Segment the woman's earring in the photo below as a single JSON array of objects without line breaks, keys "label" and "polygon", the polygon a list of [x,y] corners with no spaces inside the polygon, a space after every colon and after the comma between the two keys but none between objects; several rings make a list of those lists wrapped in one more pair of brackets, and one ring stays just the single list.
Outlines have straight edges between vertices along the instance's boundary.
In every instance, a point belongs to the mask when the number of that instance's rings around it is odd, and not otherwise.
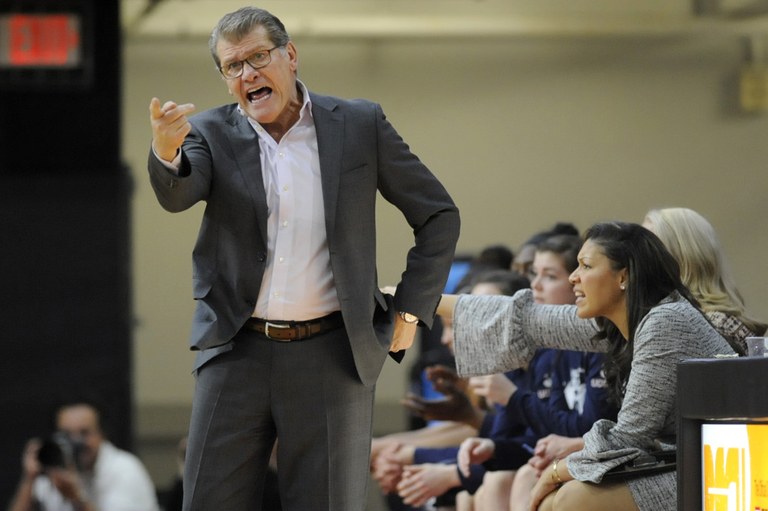
[{"label": "woman's earring", "polygon": [[620,288],[623,292],[626,288],[627,287],[623,284],[622,285],[621,283]]}]

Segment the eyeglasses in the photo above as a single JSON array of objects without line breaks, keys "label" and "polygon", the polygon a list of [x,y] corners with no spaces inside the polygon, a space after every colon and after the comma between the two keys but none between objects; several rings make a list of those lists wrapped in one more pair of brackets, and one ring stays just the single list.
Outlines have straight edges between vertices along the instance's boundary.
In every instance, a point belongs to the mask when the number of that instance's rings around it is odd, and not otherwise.
[{"label": "eyeglasses", "polygon": [[276,46],[270,49],[257,51],[247,57],[243,60],[230,63],[225,66],[217,68],[225,79],[234,79],[242,75],[244,68],[244,63],[246,63],[255,70],[265,67],[271,62],[271,52],[276,49],[283,47],[284,46]]}]

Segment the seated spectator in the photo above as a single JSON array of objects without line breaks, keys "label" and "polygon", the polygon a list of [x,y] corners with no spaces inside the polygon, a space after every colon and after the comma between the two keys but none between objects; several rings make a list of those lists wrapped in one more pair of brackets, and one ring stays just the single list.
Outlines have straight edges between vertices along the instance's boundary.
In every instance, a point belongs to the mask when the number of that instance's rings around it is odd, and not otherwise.
[{"label": "seated spectator", "polygon": [[[439,449],[421,446],[417,446],[412,449],[411,464],[402,467],[402,477],[397,486],[398,493],[406,503],[419,507],[434,499],[438,503],[450,503],[458,490],[467,488],[474,492],[480,485],[484,478],[485,472],[482,467],[477,467],[470,476],[463,478],[457,469],[456,458],[458,451],[457,445]],[[535,437],[523,436],[526,432],[525,425],[512,415],[505,413],[505,404],[513,393],[531,395],[542,401],[547,401],[551,390],[551,373],[554,357],[554,350],[541,350],[531,361],[526,369],[493,375],[483,384],[487,386],[483,394],[493,411],[480,416],[478,429],[475,434],[485,437],[494,435],[498,431],[513,431],[520,435],[522,443],[533,442]],[[425,413],[433,413],[435,403],[422,403]],[[471,508],[460,508],[457,504],[457,511]]]},{"label": "seated spectator", "polygon": [[[430,403],[412,394],[405,402],[412,404],[412,409],[417,409],[416,402],[431,406],[429,411],[421,410],[423,417],[428,420],[442,420],[439,424],[417,430],[396,433],[373,439],[371,467],[374,477],[385,494],[393,494],[401,477],[403,467],[413,463],[417,447],[457,447],[463,439],[476,434],[485,421],[486,411],[466,391],[466,382],[458,380],[451,368],[441,366],[427,367],[427,373],[437,390],[445,394],[445,399]],[[495,270],[479,274],[470,284],[479,292],[514,294],[518,290],[529,286],[528,279],[511,271]],[[442,342],[452,350],[452,330],[449,320],[443,324]],[[390,503],[390,508],[395,508],[398,504]]]},{"label": "seated spectator", "polygon": [[8,510],[16,511],[156,511],[158,507],[154,486],[145,468],[136,456],[116,447],[106,439],[102,430],[100,411],[90,403],[76,401],[59,406],[55,414],[55,423],[59,441],[54,444],[44,443],[39,439],[30,439],[25,448],[22,461],[22,478]]},{"label": "seated spectator", "polygon": [[[564,350],[538,350],[534,358],[542,352],[552,353],[551,367],[548,373],[551,386],[546,400],[542,403],[529,393],[515,391],[506,404],[506,414],[516,417],[527,426],[526,436],[520,437],[514,432],[498,431],[488,439],[475,438],[465,441],[461,450],[474,449],[484,452],[485,460],[478,456],[476,462],[483,462],[493,472],[486,472],[482,485],[475,494],[474,509],[478,511],[503,509],[509,506],[512,486],[520,486],[517,472],[531,456],[531,448],[541,437],[552,434],[579,437],[589,429],[596,420],[605,418],[616,419],[616,406],[608,401],[603,366],[604,354]],[[533,267],[532,294],[535,303],[546,305],[574,304],[576,298],[569,277],[578,265],[577,256],[582,240],[576,235],[555,235],[542,242],[536,250]],[[517,506],[527,506],[529,498],[524,491],[518,491]],[[470,382],[483,379],[486,377],[472,377]],[[483,390],[475,389],[481,396]]]},{"label": "seated spectator", "polygon": [[[439,398],[440,394],[435,389],[426,376],[426,368],[431,366],[440,365],[452,367],[454,364],[452,352],[442,343],[442,321],[436,316],[431,329],[419,328],[418,335],[418,358],[409,371],[409,392],[427,398]],[[509,270],[514,256],[513,252],[506,246],[502,244],[485,246],[478,255],[456,255],[445,287],[444,293],[452,293],[469,288],[471,283],[479,274],[494,270]],[[417,430],[427,426],[436,425],[427,422],[415,414],[410,414],[409,418],[408,430]],[[390,294],[395,294],[393,289]]]},{"label": "seated spectator", "polygon": [[746,354],[746,336],[764,336],[768,325],[750,316],[747,312],[742,298],[736,287],[718,238],[712,225],[700,214],[688,208],[653,209],[647,213],[643,225],[657,235],[680,265],[681,279],[696,299],[714,327],[726,338],[737,353],[741,355]]},{"label": "seated spectator", "polygon": [[[712,324],[728,341],[736,352],[741,355],[746,353],[745,337],[764,335],[768,325],[748,315],[741,296],[736,287],[718,238],[713,227],[702,215],[688,208],[651,209],[646,215],[642,225],[657,235],[680,265],[681,280],[691,292]],[[534,455],[529,461],[533,478],[556,458],[563,458],[572,452],[580,450],[583,446],[581,439],[566,439],[551,435],[538,443]]]},{"label": "seated spectator", "polygon": [[550,434],[538,440],[533,453],[527,464],[520,467],[517,471],[510,495],[509,511],[528,511],[531,495],[531,491],[544,469],[548,467],[556,459],[563,459],[572,453],[581,450],[584,446],[583,437],[570,437],[554,434]]},{"label": "seated spectator", "polygon": [[[497,457],[484,467],[474,467],[469,478],[462,479],[456,472],[456,449],[443,464],[429,464],[406,467],[399,488],[402,497],[419,499],[411,502],[419,503],[445,489],[461,486],[472,492],[478,490],[472,503],[475,510],[499,510],[507,507],[516,469],[525,463],[531,454],[532,446],[539,437],[553,431],[566,435],[582,435],[599,418],[615,418],[615,408],[606,401],[602,354],[544,349],[537,351],[526,372],[529,382],[518,386],[507,380],[503,384],[496,375],[470,378],[470,386],[474,391],[499,407],[493,429],[465,442],[498,447]],[[581,245],[580,237],[572,236],[551,236],[540,245],[535,255],[532,291],[536,302],[544,304],[571,304],[576,300],[568,277],[577,265],[576,256]],[[416,461],[423,457],[417,448]],[[446,458],[449,452],[441,452]]]},{"label": "seated spectator", "polygon": [[[616,421],[600,420],[584,435],[584,448],[562,460],[557,459],[545,470],[533,489],[530,509],[549,511],[553,509],[632,511],[652,511],[677,508],[676,474],[674,470],[629,478],[604,480],[612,470],[656,449],[672,449],[676,430],[676,389],[677,363],[689,358],[702,358],[734,353],[727,341],[714,329],[699,308],[696,300],[681,281],[679,265],[657,237],[640,225],[614,222],[596,224],[588,230],[578,258],[579,266],[570,276],[577,297],[575,305],[547,306],[535,304],[529,291],[520,291],[514,297],[462,296],[444,295],[438,307],[438,313],[453,320],[456,361],[459,375],[487,374],[525,365],[536,350],[543,347],[608,352],[605,365],[608,390],[621,405]],[[459,463],[465,472],[475,455],[470,451],[468,459]]]},{"label": "seated spectator", "polygon": [[510,270],[513,260],[515,256],[511,249],[504,245],[499,244],[485,247],[479,254],[470,261],[468,271],[456,285],[456,289],[465,289],[471,287],[472,282],[476,280],[479,275],[494,270]]},{"label": "seated spectator", "polygon": [[538,245],[551,236],[560,235],[579,235],[578,231],[572,223],[558,222],[549,230],[539,232],[533,235],[523,243],[514,257],[512,264],[512,270],[526,276],[531,276],[531,268]]}]

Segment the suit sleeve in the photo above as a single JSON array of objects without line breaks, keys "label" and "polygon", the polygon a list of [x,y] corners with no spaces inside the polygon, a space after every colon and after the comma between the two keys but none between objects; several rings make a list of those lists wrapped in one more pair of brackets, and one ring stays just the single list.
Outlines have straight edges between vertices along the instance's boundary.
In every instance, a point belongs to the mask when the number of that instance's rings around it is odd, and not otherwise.
[{"label": "suit sleeve", "polygon": [[444,187],[424,164],[413,153],[385,117],[380,106],[376,105],[375,111],[378,136],[378,157],[379,163],[378,188],[382,196],[400,210],[413,231],[415,243],[408,252],[406,268],[402,276],[395,295],[395,306],[397,310],[409,312],[419,317],[427,326],[431,327],[438,302],[448,276],[459,234],[460,224],[458,209]]},{"label": "suit sleeve", "polygon": [[187,136],[181,150],[180,166],[176,174],[170,169],[155,155],[154,151],[150,148],[148,160],[148,168],[152,187],[161,206],[169,212],[178,212],[188,209],[198,202],[207,199],[211,181],[212,169],[211,153],[203,137],[193,124],[192,130]]}]

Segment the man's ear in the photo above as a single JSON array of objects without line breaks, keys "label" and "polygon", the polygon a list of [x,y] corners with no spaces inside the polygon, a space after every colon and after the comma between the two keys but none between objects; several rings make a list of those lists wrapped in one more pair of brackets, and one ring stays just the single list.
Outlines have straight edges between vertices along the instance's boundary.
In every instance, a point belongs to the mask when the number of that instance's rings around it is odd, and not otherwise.
[{"label": "man's ear", "polygon": [[298,55],[296,47],[291,40],[286,45],[286,51],[288,52],[289,60],[291,65],[291,69],[296,73],[298,69]]}]

